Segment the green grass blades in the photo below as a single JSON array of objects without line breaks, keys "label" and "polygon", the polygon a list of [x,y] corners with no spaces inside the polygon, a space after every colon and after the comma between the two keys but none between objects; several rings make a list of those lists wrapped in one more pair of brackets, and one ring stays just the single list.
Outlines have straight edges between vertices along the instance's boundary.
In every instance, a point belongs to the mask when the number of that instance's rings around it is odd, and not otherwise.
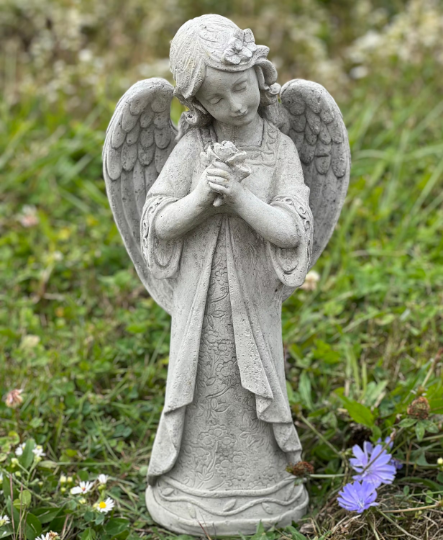
[{"label": "green grass blades", "polygon": [[[170,319],[145,293],[128,259],[110,212],[101,175],[101,149],[112,106],[104,99],[80,120],[67,114],[62,100],[54,104],[30,96],[12,108],[0,107],[1,202],[0,207],[0,392],[5,398],[12,389],[23,389],[12,408],[0,402],[0,469],[2,473],[0,515],[9,519],[0,528],[0,538],[32,539],[53,530],[67,539],[98,539],[171,538],[171,534],[157,528],[149,518],[144,504],[145,475],[163,401],[168,358]],[[284,304],[283,323],[290,402],[304,449],[304,459],[315,467],[307,480],[311,498],[310,513],[302,523],[283,531],[257,532],[255,539],[310,539],[435,538],[442,525],[440,502],[443,486],[443,382],[441,362],[443,295],[443,189],[443,106],[438,92],[431,87],[418,93],[404,88],[365,93],[364,81],[341,106],[349,129],[353,158],[352,178],[348,197],[334,236],[314,270],[320,275],[309,290],[300,290]],[[349,465],[352,445],[388,436],[396,429],[393,453],[403,464],[393,485],[380,489],[379,505],[359,517],[338,508],[335,495],[352,475]],[[410,407],[419,396],[429,402],[427,415]],[[109,476],[105,484],[96,480],[101,473]]]}]

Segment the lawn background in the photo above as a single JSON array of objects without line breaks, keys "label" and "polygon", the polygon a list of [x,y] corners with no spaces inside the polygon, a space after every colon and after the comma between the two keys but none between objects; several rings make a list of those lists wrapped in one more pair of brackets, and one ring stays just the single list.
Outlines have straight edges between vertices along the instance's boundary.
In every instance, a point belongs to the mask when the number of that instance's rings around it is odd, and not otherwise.
[{"label": "lawn background", "polygon": [[[442,539],[442,509],[435,506],[443,492],[443,472],[436,462],[443,454],[443,371],[438,351],[443,347],[442,327],[443,123],[442,79],[443,51],[443,4],[428,0],[402,1],[187,1],[183,0],[108,2],[4,0],[0,1],[0,79],[3,97],[0,104],[0,395],[14,388],[24,388],[24,403],[15,410],[0,402],[0,466],[3,476],[0,513],[11,516],[10,479],[14,486],[12,513],[23,517],[22,527],[4,527],[10,538],[35,538],[39,532],[65,529],[64,539],[166,538],[172,535],[155,527],[144,506],[145,475],[163,401],[168,359],[170,318],[152,301],[140,283],[124,249],[108,205],[101,170],[101,152],[105,131],[118,98],[138,79],[154,76],[170,77],[167,70],[168,43],[180,25],[191,17],[215,11],[254,31],[257,42],[269,45],[283,83],[294,77],[309,78],[325,85],[339,103],[348,127],[353,160],[350,189],[336,232],[314,270],[321,276],[315,290],[300,290],[283,305],[283,326],[290,403],[304,449],[304,459],[315,466],[315,475],[308,480],[312,510],[304,522],[282,532],[258,533],[256,538],[381,539],[385,537]],[[349,476],[348,461],[351,445],[390,434],[396,428],[394,455],[405,464],[393,486],[380,490],[381,506],[357,517],[338,508],[335,495]],[[60,475],[73,476],[73,481],[93,479],[101,472],[111,476],[104,493],[118,502],[112,519],[105,520],[89,507],[98,497],[97,489],[84,505],[68,493],[73,484],[60,484]],[[409,404],[423,394],[431,406],[430,418],[418,422],[406,414]],[[31,461],[33,444],[41,445],[47,454],[41,464]],[[29,441],[26,452],[17,465],[12,462],[17,443]],[[385,509],[407,509],[431,505],[430,510],[389,513]],[[174,102],[173,115],[176,121],[181,109]]]}]

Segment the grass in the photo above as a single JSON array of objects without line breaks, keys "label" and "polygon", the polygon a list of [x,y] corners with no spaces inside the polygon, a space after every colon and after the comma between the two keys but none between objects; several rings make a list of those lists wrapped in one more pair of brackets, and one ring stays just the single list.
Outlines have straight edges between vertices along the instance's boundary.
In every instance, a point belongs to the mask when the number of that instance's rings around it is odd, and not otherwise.
[{"label": "grass", "polygon": [[[82,120],[66,114],[62,100],[55,105],[29,97],[13,108],[0,106],[0,166],[3,174],[0,210],[0,394],[23,387],[24,403],[15,410],[0,402],[0,467],[4,475],[0,514],[14,515],[14,526],[3,527],[10,538],[35,538],[41,529],[64,531],[64,538],[101,539],[169,538],[175,535],[158,529],[148,516],[144,501],[145,476],[163,400],[167,372],[170,319],[145,293],[124,249],[106,199],[100,161],[104,132],[116,100],[103,100]],[[443,101],[431,86],[417,95],[403,88],[373,97],[361,84],[341,106],[349,129],[353,160],[350,191],[335,234],[315,269],[321,276],[315,291],[299,291],[283,305],[283,337],[287,353],[287,375],[291,407],[304,449],[304,459],[314,465],[315,472],[307,481],[311,499],[310,513],[303,522],[282,531],[257,532],[255,538],[331,539],[440,538],[443,522],[439,502],[443,489],[443,471],[436,460],[443,455],[443,372],[438,351],[443,347],[442,329],[443,309],[443,206]],[[336,493],[350,476],[348,461],[351,445],[390,434],[396,428],[394,455],[405,464],[394,484],[380,490],[380,505],[359,516],[342,511],[336,504]],[[104,491],[88,496],[84,505],[68,493],[74,482],[94,478],[101,472],[111,477]],[[432,407],[429,419],[416,421],[407,414],[408,405],[419,395],[424,395]],[[90,510],[100,493],[115,499],[118,507],[111,520]],[[17,443],[30,441],[18,463],[11,462]],[[41,463],[32,460],[34,444],[42,445],[46,454]],[[60,483],[60,475],[73,476],[73,483]]]}]

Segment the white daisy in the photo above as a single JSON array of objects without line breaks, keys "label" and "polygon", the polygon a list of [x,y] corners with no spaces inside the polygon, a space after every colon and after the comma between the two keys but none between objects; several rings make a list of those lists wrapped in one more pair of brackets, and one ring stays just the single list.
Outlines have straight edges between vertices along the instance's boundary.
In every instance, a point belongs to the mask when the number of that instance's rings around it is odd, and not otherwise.
[{"label": "white daisy", "polygon": [[71,494],[85,494],[89,492],[92,488],[94,483],[90,482],[80,482],[79,486],[76,486],[71,489]]},{"label": "white daisy", "polygon": [[107,498],[106,501],[101,501],[96,503],[94,506],[99,512],[104,513],[109,513],[114,508],[115,504],[114,500],[110,498]]},{"label": "white daisy", "polygon": [[26,445],[26,443],[22,443],[24,444],[21,444],[16,448],[15,453],[18,456],[22,456]]},{"label": "white daisy", "polygon": [[104,474],[100,474],[97,479],[100,484],[105,486],[109,478],[108,476]]},{"label": "white daisy", "polygon": [[2,526],[6,525],[10,523],[10,520],[8,516],[4,515],[0,515],[0,526]]},{"label": "white daisy", "polygon": [[43,452],[43,447],[39,445],[38,445],[33,449],[33,453],[36,457],[40,458],[46,455],[44,451]]}]

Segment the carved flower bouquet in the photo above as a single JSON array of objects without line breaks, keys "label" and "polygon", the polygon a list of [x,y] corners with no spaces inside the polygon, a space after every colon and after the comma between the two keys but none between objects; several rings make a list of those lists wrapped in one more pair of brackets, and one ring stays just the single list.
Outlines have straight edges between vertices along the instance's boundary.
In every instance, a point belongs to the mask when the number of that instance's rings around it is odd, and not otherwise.
[{"label": "carved flower bouquet", "polygon": [[[236,180],[240,182],[245,178],[251,174],[251,169],[244,164],[247,156],[246,152],[240,151],[237,148],[231,141],[224,141],[221,143],[216,143],[209,145],[205,152],[201,152],[201,157],[204,167],[207,167],[217,161],[221,162],[228,165]],[[224,205],[223,196],[219,195],[214,201],[213,205],[216,207]]]}]

